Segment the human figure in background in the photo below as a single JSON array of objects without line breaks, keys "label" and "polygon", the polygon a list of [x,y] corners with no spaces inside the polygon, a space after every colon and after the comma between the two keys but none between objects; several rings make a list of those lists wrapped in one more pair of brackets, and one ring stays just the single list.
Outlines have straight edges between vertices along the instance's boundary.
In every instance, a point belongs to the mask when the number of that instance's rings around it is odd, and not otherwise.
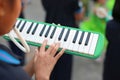
[{"label": "human figure in background", "polygon": [[105,6],[106,0],[94,0],[94,5],[91,13],[90,14],[90,15],[88,19],[89,20],[85,20],[80,24],[80,28],[84,30],[87,30],[99,32],[103,34],[105,34],[105,28],[106,22],[106,18],[107,14],[106,16],[107,10]]},{"label": "human figure in background", "polygon": [[[94,5],[92,9],[91,10],[91,14],[90,12],[89,16],[87,20],[83,20],[80,25],[80,29],[85,30],[98,32],[104,35],[105,36],[106,21],[107,15],[106,0],[92,0],[94,1]],[[102,52],[103,54],[106,50],[107,41],[105,38],[105,44],[104,48]],[[99,62],[102,62],[103,58],[103,56],[102,56],[95,61]]]},{"label": "human figure in background", "polygon": [[[71,27],[78,28],[78,25],[75,23],[80,20],[83,14],[82,13],[83,9],[82,11],[82,7],[80,7],[79,2],[79,0],[42,0],[42,3],[44,8],[46,12],[45,22],[50,23],[61,24],[59,25],[67,26]],[[71,80],[72,66],[73,57],[72,55],[64,54],[57,63],[53,71],[50,79],[53,80]]]},{"label": "human figure in background", "polygon": [[[8,41],[8,43],[10,47],[13,52],[14,53],[19,56],[19,60],[21,61],[21,64],[19,65],[24,66],[25,64],[25,53],[16,46],[12,41]],[[24,11],[25,8],[27,3],[27,0],[21,0],[21,4],[22,6],[21,11],[19,17],[20,18],[25,18]]]},{"label": "human figure in background", "polygon": [[32,0],[28,0],[28,4],[31,4]]},{"label": "human figure in background", "polygon": [[23,2],[21,3],[22,7],[21,12],[19,18],[25,18],[24,11],[25,8],[28,0],[20,0]]},{"label": "human figure in background", "polygon": [[120,80],[120,61],[119,63],[120,59],[120,11],[119,13],[120,9],[120,0],[115,0],[115,3],[112,14],[113,19],[108,22],[107,24],[106,31],[106,35],[108,42],[107,50],[104,63],[103,79],[104,80]]}]

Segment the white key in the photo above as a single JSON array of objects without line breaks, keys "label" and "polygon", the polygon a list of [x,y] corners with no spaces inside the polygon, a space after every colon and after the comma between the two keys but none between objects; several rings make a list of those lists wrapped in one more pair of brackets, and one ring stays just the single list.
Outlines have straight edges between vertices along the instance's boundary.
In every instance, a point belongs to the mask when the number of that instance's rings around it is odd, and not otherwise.
[{"label": "white key", "polygon": [[73,50],[73,47],[74,43],[72,43],[72,42],[74,38],[76,30],[75,32],[75,30],[71,30],[72,35],[71,36],[71,40],[70,38],[69,44],[67,49],[69,50]]},{"label": "white key", "polygon": [[63,29],[59,27],[58,26],[54,35],[56,36],[52,39],[54,39],[54,43],[60,42],[60,43],[62,42],[58,40],[58,38],[62,30]]},{"label": "white key", "polygon": [[17,26],[20,21],[21,20],[17,20],[16,25],[15,23],[16,27],[17,27]]},{"label": "white key", "polygon": [[64,48],[64,39],[66,35],[68,29],[64,29],[64,31],[62,37],[60,41],[61,45],[59,46],[62,48]]},{"label": "white key", "polygon": [[39,35],[42,30],[42,29],[44,26],[44,24],[39,24],[34,35],[37,36],[41,37]]},{"label": "white key", "polygon": [[53,27],[52,25],[49,33],[47,37],[48,43],[48,45],[50,45],[54,43],[54,40],[50,38],[51,35],[54,29],[54,25]]},{"label": "white key", "polygon": [[[39,24],[34,35],[31,36],[32,41],[35,40],[34,42],[38,43],[42,44],[40,43],[41,37],[40,35],[39,35],[44,25],[45,24]],[[29,37],[31,35],[30,33]]]},{"label": "white key", "polygon": [[20,29],[23,25],[25,21],[22,21],[20,25],[17,29]]},{"label": "white key", "polygon": [[46,27],[42,35],[42,36],[40,41],[41,45],[46,38],[45,37],[45,35],[49,27],[49,25],[46,25]]},{"label": "white key", "polygon": [[37,24],[38,23],[34,23],[29,33],[30,34],[32,34],[32,32]]},{"label": "white key", "polygon": [[67,49],[69,46],[72,36],[73,34],[71,29],[68,37],[68,38],[66,42],[64,42],[64,44],[63,48]]},{"label": "white key", "polygon": [[28,37],[27,31],[29,28],[32,22],[27,22],[25,25],[25,26],[22,32],[21,31],[21,35],[25,38],[27,39],[25,40],[29,40],[29,35]]},{"label": "white key", "polygon": [[89,53],[89,49],[90,49],[93,37],[94,34],[92,33],[91,32],[90,37],[88,43],[88,45],[85,45],[84,48],[83,52],[88,54]]},{"label": "white key", "polygon": [[32,23],[33,22],[26,22],[25,26],[22,32],[22,33],[27,34],[27,31]]},{"label": "white key", "polygon": [[54,42],[55,44],[56,37],[59,35],[57,34],[60,30],[59,26],[58,28],[57,26],[53,36],[49,45],[53,44]]},{"label": "white key", "polygon": [[[27,35],[26,35],[26,32],[25,32],[26,28],[28,28],[28,26],[31,24],[31,22],[27,22],[27,24],[25,26],[22,32],[20,32],[21,35],[26,40]],[[16,34],[14,34],[14,32],[13,32],[13,35],[17,38],[18,38],[16,35]],[[17,28],[17,29],[19,29]],[[19,31],[19,30],[18,30]]]},{"label": "white key", "polygon": [[84,49],[85,43],[88,33],[89,32],[85,32],[82,42],[79,47],[79,52],[84,53]]},{"label": "white key", "polygon": [[78,53],[79,49],[78,51],[79,47],[79,42],[82,32],[83,31],[79,31],[78,36],[76,41],[73,45],[73,51],[77,51]]},{"label": "white key", "polygon": [[91,46],[90,47],[89,53],[90,55],[94,55],[95,50],[97,43],[99,35],[98,34],[94,34]]}]

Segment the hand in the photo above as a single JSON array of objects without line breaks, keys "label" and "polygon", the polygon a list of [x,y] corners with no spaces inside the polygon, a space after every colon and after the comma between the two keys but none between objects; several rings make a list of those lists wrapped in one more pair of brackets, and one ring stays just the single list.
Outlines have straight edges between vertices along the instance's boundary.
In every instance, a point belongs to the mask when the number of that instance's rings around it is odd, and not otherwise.
[{"label": "hand", "polygon": [[96,7],[96,14],[99,18],[103,18],[107,17],[107,10],[106,9],[102,7],[98,7],[97,9]]},{"label": "hand", "polygon": [[59,43],[53,44],[46,50],[45,46],[47,45],[47,40],[45,40],[42,45],[41,48],[39,48],[36,52],[35,56],[34,65],[35,71],[36,79],[47,80],[49,80],[49,77],[55,65],[58,60],[63,54],[65,49],[62,49],[57,55],[56,53],[60,45]]}]

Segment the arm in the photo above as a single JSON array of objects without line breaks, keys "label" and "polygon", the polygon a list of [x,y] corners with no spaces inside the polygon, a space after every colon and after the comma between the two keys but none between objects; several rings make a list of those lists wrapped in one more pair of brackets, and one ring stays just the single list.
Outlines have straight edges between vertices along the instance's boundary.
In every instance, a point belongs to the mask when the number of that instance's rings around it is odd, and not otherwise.
[{"label": "arm", "polygon": [[25,67],[24,65],[24,70],[27,72],[30,77],[32,77],[34,73],[34,64],[33,66],[34,62],[34,59],[32,59]]}]

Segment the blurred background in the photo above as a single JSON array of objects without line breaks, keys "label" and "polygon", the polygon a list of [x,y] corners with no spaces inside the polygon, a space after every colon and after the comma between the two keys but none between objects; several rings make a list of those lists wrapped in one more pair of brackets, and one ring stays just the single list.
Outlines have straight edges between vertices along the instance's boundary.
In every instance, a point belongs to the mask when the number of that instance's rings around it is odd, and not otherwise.
[{"label": "blurred background", "polygon": [[[105,42],[105,46],[102,52],[102,54],[99,58],[95,60],[89,59],[82,57],[76,56],[72,56],[74,57],[73,62],[72,75],[72,79],[70,80],[102,80],[103,66],[104,56],[106,51],[107,41],[106,39]],[[101,32],[104,36],[105,32],[105,27],[106,23],[110,18],[111,20],[111,17],[107,17],[103,19],[103,18],[98,17],[96,20],[96,17],[94,15],[94,8],[98,6],[95,5],[99,5],[99,3],[95,3],[94,1],[96,0],[81,0],[80,2],[80,6],[81,6],[83,10],[83,14],[82,19],[80,19],[77,23],[78,26],[79,24],[79,28],[82,29],[96,31]],[[42,22],[46,21],[45,20],[45,16],[46,12],[45,12],[41,2],[40,0],[27,0],[27,2],[25,4],[23,11],[23,13],[26,19],[30,19]],[[111,12],[113,4],[114,4],[114,0],[113,1],[111,0],[106,0],[106,3],[103,5],[101,6],[100,4],[101,7],[103,6],[108,14],[110,15],[108,16],[111,16]],[[37,47],[30,46],[31,50],[30,54],[26,54],[25,59],[26,64],[33,56],[34,51],[33,49]],[[2,41],[4,45],[9,44],[2,38],[0,38],[0,41]],[[100,25],[101,27],[95,27],[98,26],[100,22],[104,23]],[[95,23],[98,23],[96,24],[94,23],[94,17],[96,21],[99,21]],[[90,25],[94,27],[90,27],[87,25]],[[102,29],[100,28],[102,27]]]}]

